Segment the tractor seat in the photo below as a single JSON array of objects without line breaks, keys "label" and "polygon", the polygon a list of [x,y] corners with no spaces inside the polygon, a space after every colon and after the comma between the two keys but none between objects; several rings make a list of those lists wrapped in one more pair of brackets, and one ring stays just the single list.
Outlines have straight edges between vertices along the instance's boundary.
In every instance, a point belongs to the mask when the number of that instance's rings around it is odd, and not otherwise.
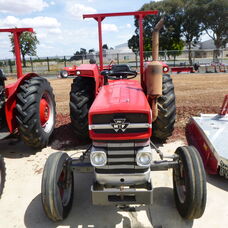
[{"label": "tractor seat", "polygon": [[121,64],[119,65],[113,65],[110,72],[112,74],[110,75],[115,75],[116,72],[117,73],[119,74],[116,74],[117,77],[120,77],[120,73],[123,72],[124,74],[123,73],[122,78],[127,78],[129,72],[129,75],[132,75],[132,73],[136,73],[136,72],[131,70],[130,66],[126,64]]},{"label": "tractor seat", "polygon": [[119,65],[113,65],[111,69],[113,72],[126,72],[130,71],[131,72],[130,66],[126,64],[121,64]]}]

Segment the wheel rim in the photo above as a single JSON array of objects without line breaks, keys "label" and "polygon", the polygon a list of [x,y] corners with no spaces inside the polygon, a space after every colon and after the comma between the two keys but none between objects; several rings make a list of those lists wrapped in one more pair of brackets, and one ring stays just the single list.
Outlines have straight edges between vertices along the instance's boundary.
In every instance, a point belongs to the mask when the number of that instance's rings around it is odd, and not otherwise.
[{"label": "wheel rim", "polygon": [[174,172],[175,172],[174,175],[176,185],[177,195],[179,199],[179,201],[183,204],[185,202],[186,198],[186,190],[187,190],[185,182],[186,176],[185,178],[185,173],[183,168],[183,164],[181,163],[180,162],[179,169],[175,169]]},{"label": "wheel rim", "polygon": [[43,129],[46,133],[48,133],[52,130],[54,123],[54,106],[53,102],[49,93],[45,92],[42,97],[40,101],[40,122]]},{"label": "wheel rim", "polygon": [[67,71],[63,71],[62,74],[63,77],[67,77],[68,75]]},{"label": "wheel rim", "polygon": [[66,168],[64,168],[61,173],[59,177],[58,184],[57,183],[59,190],[60,196],[62,201],[62,205],[65,206],[67,206],[69,203],[71,198],[72,188],[72,177],[70,173],[70,179],[68,184],[67,181],[68,183],[67,178],[67,173]]}]

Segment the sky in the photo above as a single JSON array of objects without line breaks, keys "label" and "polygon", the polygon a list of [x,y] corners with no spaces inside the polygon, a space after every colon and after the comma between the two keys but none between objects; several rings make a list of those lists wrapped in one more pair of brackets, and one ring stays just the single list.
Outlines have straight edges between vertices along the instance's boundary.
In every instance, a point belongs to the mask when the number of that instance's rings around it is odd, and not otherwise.
[{"label": "sky", "polygon": [[[81,48],[98,50],[97,22],[93,19],[82,19],[82,14],[85,14],[119,12],[136,11],[144,4],[150,2],[150,0],[65,0],[0,0],[0,28],[27,27],[33,27],[37,35],[37,37],[40,43],[37,47],[37,54],[39,57],[52,56],[72,56],[75,52]],[[109,48],[126,42],[134,34],[135,28],[134,23],[134,19],[131,15],[130,17],[119,17],[107,18],[102,22],[103,34],[103,43],[108,45]],[[0,59],[14,57],[10,51],[10,46],[8,34],[4,33],[0,33]]]}]

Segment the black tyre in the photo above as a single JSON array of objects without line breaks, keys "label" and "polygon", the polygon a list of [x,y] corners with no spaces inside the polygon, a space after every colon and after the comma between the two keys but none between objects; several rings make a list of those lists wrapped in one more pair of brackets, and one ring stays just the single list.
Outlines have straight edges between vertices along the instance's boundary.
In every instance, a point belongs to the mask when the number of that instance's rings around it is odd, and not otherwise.
[{"label": "black tyre", "polygon": [[6,172],[4,160],[1,156],[0,154],[0,199],[3,192],[5,181]]},{"label": "black tyre", "polygon": [[195,147],[191,146],[189,148],[191,157],[192,157],[194,169],[194,171],[196,179],[196,197],[198,198],[197,201],[199,202],[197,207],[195,207],[195,210],[192,215],[192,218],[196,218],[194,219],[200,218],[203,214],[205,210],[207,198],[207,192],[206,179],[206,175],[202,159],[198,151]]},{"label": "black tyre", "polygon": [[152,139],[154,139],[161,142],[165,142],[168,137],[171,136],[174,129],[174,125],[176,118],[176,110],[175,99],[174,86],[172,80],[172,79],[169,74],[164,74],[163,77],[163,94],[162,96],[158,98],[157,102],[158,106],[158,115],[157,119],[153,122],[152,127]]},{"label": "black tyre", "polygon": [[183,218],[188,219],[193,219],[201,217],[205,209],[206,203],[206,181],[205,170],[204,172],[202,161],[197,151],[194,147],[190,146],[190,147],[185,146],[177,148],[176,153],[179,157],[179,164],[178,168],[173,168],[173,175],[174,195],[176,206],[179,213]]},{"label": "black tyre", "polygon": [[78,137],[85,139],[89,138],[88,125],[88,113],[91,106],[94,100],[95,88],[95,83],[93,78],[83,77],[78,77],[73,80],[72,86],[71,84],[70,101],[70,112],[71,122],[75,132]]},{"label": "black tyre", "polygon": [[68,72],[66,70],[62,70],[61,72],[60,70],[60,76],[63,78],[67,78],[68,76]]},{"label": "black tyre", "polygon": [[42,179],[41,196],[42,200],[42,204],[45,212],[49,219],[53,221],[61,221],[67,217],[71,209],[73,201],[74,189],[74,184],[73,173],[70,167],[70,159],[67,153],[57,152],[50,155],[47,160],[44,169]]},{"label": "black tyre", "polygon": [[56,106],[52,88],[47,80],[41,77],[36,76],[26,80],[20,86],[17,95],[16,116],[18,123],[19,134],[22,139],[26,144],[35,148],[42,148],[48,145],[49,139],[54,129],[56,112],[55,109]]}]

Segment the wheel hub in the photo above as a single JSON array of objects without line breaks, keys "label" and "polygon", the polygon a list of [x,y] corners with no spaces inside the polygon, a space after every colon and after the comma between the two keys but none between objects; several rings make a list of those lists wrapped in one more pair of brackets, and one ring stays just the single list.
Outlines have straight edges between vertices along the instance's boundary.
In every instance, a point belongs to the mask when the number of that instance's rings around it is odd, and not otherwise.
[{"label": "wheel hub", "polygon": [[68,205],[69,201],[70,201],[71,193],[72,189],[71,191],[72,186],[70,185],[73,183],[67,184],[67,174],[65,169],[63,169],[59,177],[58,184],[59,191],[62,202],[63,207],[64,206]]},{"label": "wheel hub", "polygon": [[50,114],[50,108],[48,103],[46,99],[44,98],[42,98],[40,102],[40,119],[42,127],[44,127],[48,120],[49,120]]}]

